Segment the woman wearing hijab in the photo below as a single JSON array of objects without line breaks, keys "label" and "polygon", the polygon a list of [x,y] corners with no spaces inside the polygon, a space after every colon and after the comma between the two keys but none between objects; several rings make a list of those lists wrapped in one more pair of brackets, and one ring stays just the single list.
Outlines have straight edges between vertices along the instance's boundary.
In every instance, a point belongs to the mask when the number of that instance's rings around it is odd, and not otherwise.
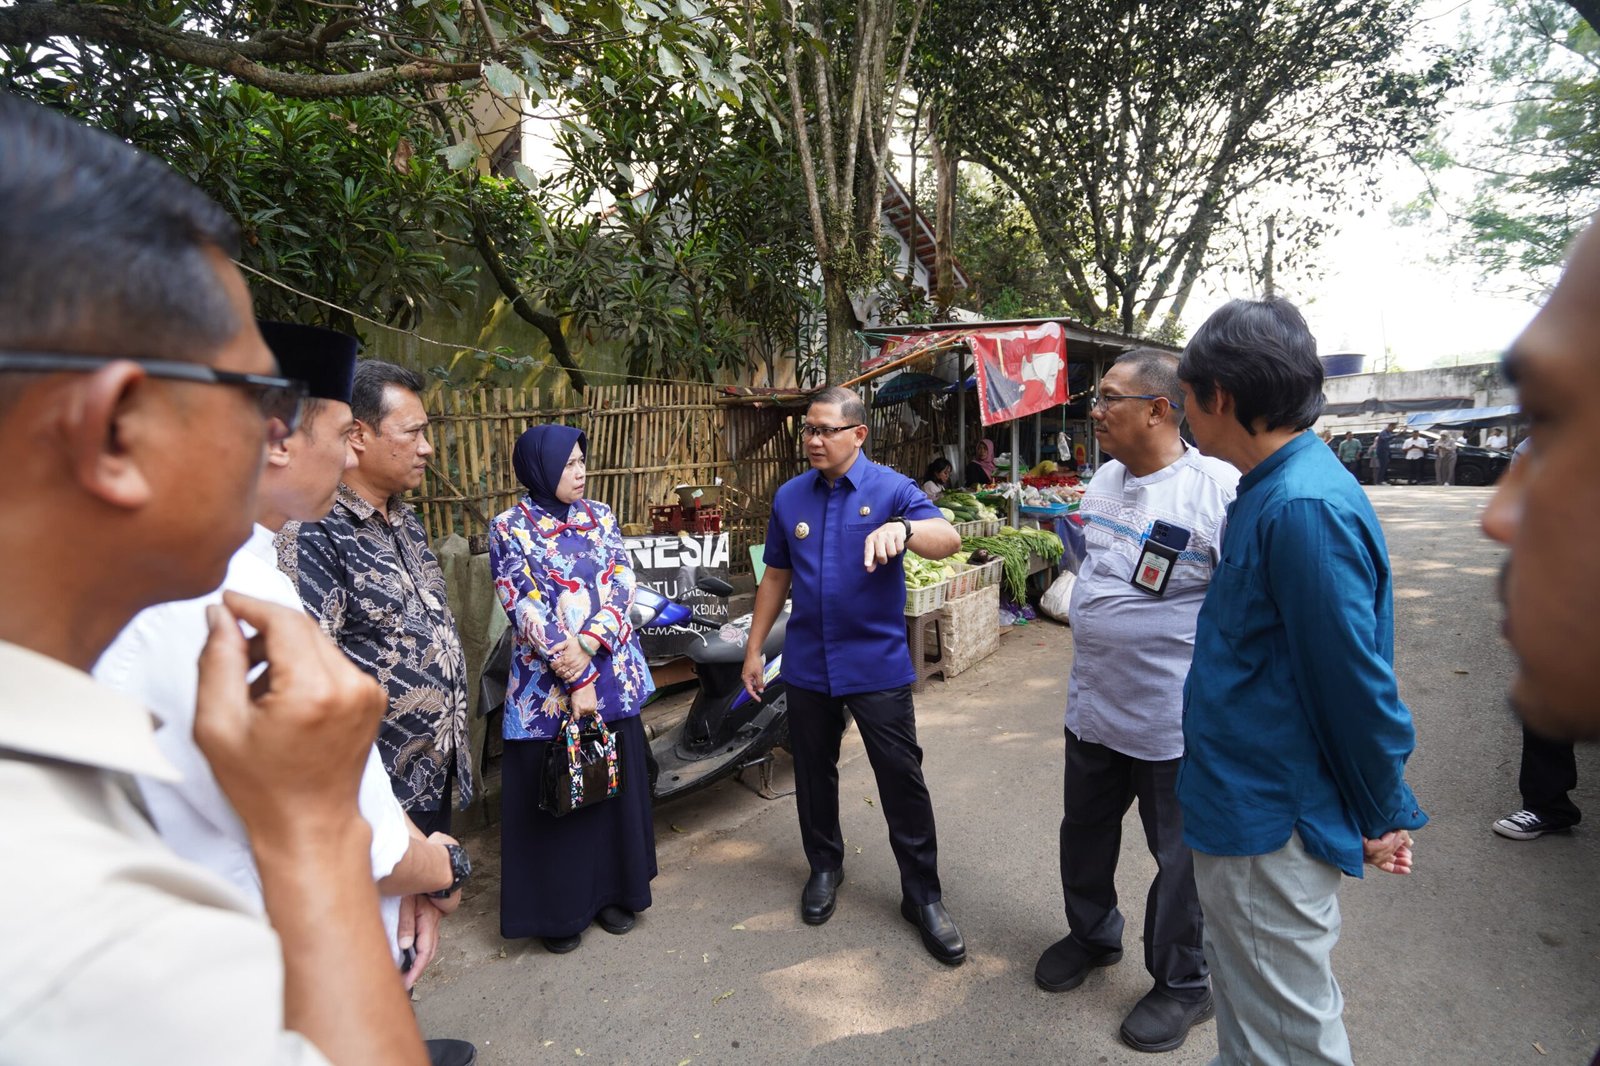
[{"label": "woman wearing hijab", "polygon": [[[651,905],[650,882],[656,873],[650,789],[645,760],[647,741],[639,716],[640,707],[654,689],[647,663],[627,617],[637,580],[628,565],[615,515],[606,505],[584,498],[586,437],[578,428],[544,424],[525,431],[514,448],[513,469],[528,494],[493,522],[489,550],[497,593],[516,634],[503,721],[501,935],[508,939],[538,936],[553,954],[572,951],[591,922],[618,936],[633,928],[636,913]],[[621,790],[616,796],[556,819],[538,807],[545,754],[568,714],[599,715],[618,738]]]},{"label": "woman wearing hijab", "polygon": [[994,442],[988,438],[982,438],[974,450],[974,456],[967,465],[965,475],[966,482],[969,487],[991,483],[994,479],[996,467]]}]

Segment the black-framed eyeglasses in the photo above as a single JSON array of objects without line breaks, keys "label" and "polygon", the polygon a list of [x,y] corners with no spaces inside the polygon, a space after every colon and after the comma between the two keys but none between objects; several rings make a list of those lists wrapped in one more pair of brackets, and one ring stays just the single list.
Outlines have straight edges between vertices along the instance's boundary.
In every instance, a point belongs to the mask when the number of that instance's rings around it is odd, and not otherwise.
[{"label": "black-framed eyeglasses", "polygon": [[280,377],[220,370],[203,364],[178,361],[127,357],[21,351],[0,351],[0,371],[47,373],[62,372],[90,372],[117,361],[134,361],[149,377],[195,383],[232,386],[243,390],[253,397],[268,425],[269,439],[282,441],[298,428],[307,389],[305,382]]},{"label": "black-framed eyeglasses", "polygon": [[1170,405],[1176,408],[1181,408],[1180,404],[1173,404],[1169,396],[1154,394],[1105,394],[1097,392],[1093,393],[1090,402],[1090,409],[1105,409],[1117,401],[1133,399],[1141,400],[1167,399]]},{"label": "black-framed eyeglasses", "polygon": [[863,424],[858,423],[839,426],[819,426],[802,422],[798,428],[798,435],[803,440],[815,437],[821,437],[828,440],[834,439],[839,433],[856,428],[860,428]]}]

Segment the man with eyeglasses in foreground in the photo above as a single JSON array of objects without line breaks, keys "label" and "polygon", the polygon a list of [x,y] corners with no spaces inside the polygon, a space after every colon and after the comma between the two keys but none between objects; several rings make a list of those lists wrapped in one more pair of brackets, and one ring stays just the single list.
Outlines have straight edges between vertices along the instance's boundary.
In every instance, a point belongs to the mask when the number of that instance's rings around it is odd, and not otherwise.
[{"label": "man with eyeglasses in foreground", "polygon": [[[157,837],[134,801],[129,774],[172,780],[176,772],[155,747],[151,715],[84,673],[121,628],[147,605],[201,595],[220,584],[230,556],[249,536],[265,443],[294,431],[303,389],[281,378],[255,326],[243,278],[230,261],[239,233],[223,211],[175,173],[114,139],[0,92],[0,445],[9,457],[0,475],[0,789],[16,815],[0,824],[8,876],[0,880],[0,1061],[39,1064],[426,1063],[426,1054],[385,943],[369,861],[370,832],[356,805],[359,777],[381,706],[381,693],[301,614],[238,595],[211,609],[199,680],[194,735],[252,840],[269,927],[223,880],[175,856]],[[267,669],[251,686],[246,675],[261,662]],[[257,631],[247,644],[240,621]]]},{"label": "man with eyeglasses in foreground", "polygon": [[389,709],[380,728],[378,747],[397,799],[423,834],[451,832],[451,795],[458,784],[462,809],[474,795],[468,735],[465,655],[448,601],[445,578],[416,513],[399,498],[420,486],[432,448],[427,438],[428,418],[419,395],[425,384],[415,371],[376,360],[364,360],[356,369],[350,404],[356,424],[350,440],[358,463],[346,472],[331,513],[319,521],[287,524],[277,538],[281,566],[296,584],[306,608],[356,664],[379,681],[388,696]]},{"label": "man with eyeglasses in foreground", "polygon": [[1202,920],[1174,782],[1183,750],[1182,691],[1193,653],[1196,617],[1217,563],[1239,472],[1222,461],[1202,456],[1179,436],[1184,411],[1175,354],[1138,348],[1119,357],[1103,377],[1090,413],[1100,450],[1113,457],[1097,471],[1081,503],[1087,554],[1072,592],[1069,614],[1074,646],[1066,706],[1064,795],[1059,860],[1068,934],[1047,949],[1036,965],[1035,982],[1048,992],[1066,992],[1082,984],[1091,970],[1121,961],[1124,926],[1115,884],[1124,817],[1135,798],[1157,873],[1149,889],[1143,927],[1144,963],[1156,983],[1123,1020],[1119,1036],[1136,1051],[1157,1052],[1179,1048],[1191,1027],[1212,1017],[1213,1004],[1202,946]]},{"label": "man with eyeglasses in foreground", "polygon": [[943,964],[960,965],[967,953],[961,934],[942,903],[932,805],[922,772],[911,689],[916,677],[906,640],[904,568],[898,557],[909,547],[930,560],[948,557],[960,548],[960,535],[912,480],[872,461],[862,452],[869,433],[866,408],[853,391],[835,387],[815,395],[801,423],[801,438],[811,469],[783,484],[775,496],[765,544],[765,573],[757,590],[742,681],[752,697],[759,699],[766,685],[762,647],[786,599],[793,598],[783,657],[801,839],[811,870],[801,896],[801,918],[816,926],[832,917],[842,876],[843,842],[839,821],[838,759],[847,710],[855,720],[872,765],[901,878],[903,918],[917,926],[926,949]]}]

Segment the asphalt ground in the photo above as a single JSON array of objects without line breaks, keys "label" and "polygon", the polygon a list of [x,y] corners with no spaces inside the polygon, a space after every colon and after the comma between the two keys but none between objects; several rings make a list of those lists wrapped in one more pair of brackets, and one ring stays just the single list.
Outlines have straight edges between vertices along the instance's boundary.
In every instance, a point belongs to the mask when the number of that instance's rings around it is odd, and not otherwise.
[{"label": "asphalt ground", "polygon": [[[1138,939],[1146,890],[1154,871],[1134,809],[1128,813],[1118,880],[1127,927],[1124,959],[1068,994],[1045,994],[1031,980],[1038,953],[1065,932],[1057,864],[1065,682],[1073,651],[1069,628],[1045,622],[1008,632],[997,653],[950,682],[932,681],[917,698],[919,730],[938,821],[945,901],[967,936],[969,961],[952,970],[931,959],[898,911],[898,882],[870,769],[853,731],[847,737],[840,777],[847,874],[834,918],[821,928],[801,924],[796,903],[806,872],[792,800],[767,801],[733,781],[657,810],[658,875],[653,905],[625,938],[591,928],[578,951],[557,957],[531,942],[499,938],[497,829],[468,836],[476,870],[459,914],[447,922],[439,957],[417,987],[417,1010],[426,1034],[475,1040],[483,1065],[582,1061],[645,1064],[918,1062],[1206,1063],[1215,1052],[1214,1024],[1197,1027],[1181,1050],[1152,1058],[1125,1048],[1116,1035],[1122,1017],[1150,987]],[[1369,489],[1385,527],[1396,576],[1397,669],[1420,736],[1408,777],[1433,822],[1417,834],[1416,871],[1409,879],[1374,873],[1341,887],[1345,931],[1334,958],[1357,1062],[1586,1064],[1600,1040],[1600,829],[1513,843],[1490,833],[1491,822],[1515,808],[1520,734],[1503,701],[1512,662],[1499,637],[1494,582],[1505,553],[1480,535],[1476,519],[1491,490],[1427,487]],[[1578,803],[1599,815],[1600,758],[1580,748]],[[786,788],[793,777],[781,755],[776,786]]]}]

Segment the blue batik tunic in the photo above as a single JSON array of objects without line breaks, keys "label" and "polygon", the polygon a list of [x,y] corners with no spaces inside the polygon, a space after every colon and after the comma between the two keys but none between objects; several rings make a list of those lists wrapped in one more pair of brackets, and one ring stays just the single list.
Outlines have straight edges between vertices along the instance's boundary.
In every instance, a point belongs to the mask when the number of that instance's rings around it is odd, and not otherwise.
[{"label": "blue batik tunic", "polygon": [[557,677],[548,660],[555,646],[582,633],[601,645],[584,675],[571,684],[572,691],[593,683],[601,716],[609,722],[637,715],[654,688],[647,664],[627,615],[636,585],[613,512],[603,504],[579,499],[565,519],[557,518],[527,498],[495,518],[491,532],[490,555],[497,593],[516,633],[503,722],[505,740],[548,740],[556,735],[558,724],[570,708],[570,691]]}]

